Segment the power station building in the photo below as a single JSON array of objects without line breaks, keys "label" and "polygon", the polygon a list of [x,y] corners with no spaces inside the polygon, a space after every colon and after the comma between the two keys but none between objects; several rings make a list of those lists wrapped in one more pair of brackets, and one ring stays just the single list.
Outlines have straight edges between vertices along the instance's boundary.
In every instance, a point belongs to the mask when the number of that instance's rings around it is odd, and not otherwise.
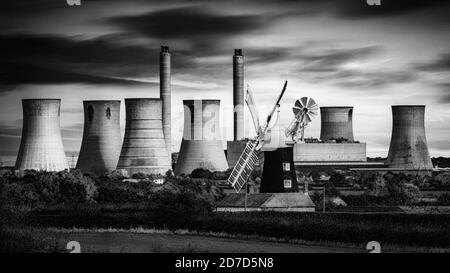
[{"label": "power station building", "polygon": [[83,101],[84,111],[84,123],[83,138],[76,168],[81,170],[86,173],[101,174],[105,172],[115,170],[119,159],[122,144],[122,140],[120,132],[120,101],[116,100],[109,101],[107,100],[99,101]]},{"label": "power station building", "polygon": [[174,171],[175,175],[186,174],[190,174],[194,169],[201,168],[207,169],[211,171],[223,171],[227,169],[228,165],[223,148],[220,127],[220,100],[183,100],[184,110],[184,131],[178,158]]},{"label": "power station building", "polygon": [[233,141],[227,141],[227,159],[229,167],[233,167],[237,162],[246,145],[244,131],[244,63],[244,56],[241,49],[235,49],[233,57],[233,131]]},{"label": "power station building", "polygon": [[165,174],[171,167],[171,161],[167,152],[167,148],[165,138],[163,131],[162,118],[162,100],[153,98],[137,98],[135,99],[125,99],[126,115],[126,125],[124,138],[117,169],[124,171],[128,175],[132,175],[136,173],[155,174]]},{"label": "power station building", "polygon": [[296,165],[301,166],[354,166],[364,165],[368,164],[366,154],[366,144],[354,140],[353,131],[353,107],[349,106],[341,107],[320,107],[321,119],[321,125],[320,140],[314,139],[305,139],[305,143],[296,143],[294,146],[294,161]]},{"label": "power station building", "polygon": [[421,170],[426,171],[431,171],[433,167],[427,144],[424,122],[425,110],[425,105],[397,105],[392,107],[392,117],[393,117],[391,141],[387,159],[385,163],[388,168],[393,170],[397,169],[401,171],[417,171]]},{"label": "power station building", "polygon": [[15,168],[20,171],[29,169],[51,171],[61,171],[69,168],[63,146],[60,128],[60,99],[22,99],[23,113],[23,122],[21,143],[16,161]]}]

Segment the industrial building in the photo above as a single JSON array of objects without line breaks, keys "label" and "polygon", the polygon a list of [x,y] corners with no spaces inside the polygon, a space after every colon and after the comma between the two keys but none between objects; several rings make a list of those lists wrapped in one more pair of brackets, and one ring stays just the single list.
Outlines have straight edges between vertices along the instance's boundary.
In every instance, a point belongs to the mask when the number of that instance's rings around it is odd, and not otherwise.
[{"label": "industrial building", "polygon": [[29,169],[51,171],[61,171],[69,168],[63,146],[60,128],[60,99],[22,99],[23,113],[23,122],[21,143],[16,161],[15,168],[21,172]]},{"label": "industrial building", "polygon": [[233,141],[227,141],[227,158],[228,164],[231,168],[236,164],[240,156],[246,145],[246,141],[242,139],[244,139],[244,80],[244,57],[242,49],[235,49],[233,57],[233,126]]},{"label": "industrial building", "polygon": [[160,59],[160,97],[162,100],[162,122],[164,137],[168,151],[169,157],[171,158],[172,147],[171,144],[171,55],[168,46],[161,46]]},{"label": "industrial building", "polygon": [[349,106],[343,106],[341,107],[320,107],[321,119],[321,125],[320,140],[314,139],[306,139],[303,143],[299,142],[294,145],[294,161],[297,166],[363,166],[370,165],[379,166],[380,163],[367,162],[366,151],[366,144],[354,140],[353,131],[353,107]]},{"label": "industrial building", "polygon": [[83,101],[84,111],[84,122],[83,137],[80,151],[76,167],[86,173],[101,174],[105,172],[115,170],[117,166],[122,144],[122,140],[120,132],[120,101],[116,100],[111,101],[105,100],[99,101]]},{"label": "industrial building", "polygon": [[164,137],[162,121],[162,100],[153,98],[136,98],[132,99],[125,99],[126,115],[126,125],[124,138],[117,169],[121,170],[126,174],[130,176],[136,173],[155,174],[165,174],[171,167],[171,161],[167,152],[167,147]]},{"label": "industrial building", "polygon": [[392,115],[393,119],[391,140],[387,159],[385,163],[388,168],[393,169],[398,169],[404,171],[425,170],[432,170],[433,168],[427,144],[424,122],[425,112],[425,105],[397,105],[392,107]]},{"label": "industrial building", "polygon": [[220,127],[220,100],[183,100],[184,110],[184,131],[178,158],[174,171],[175,175],[186,174],[190,174],[194,169],[201,168],[207,169],[211,171],[223,171],[228,169],[228,165],[223,148]]}]

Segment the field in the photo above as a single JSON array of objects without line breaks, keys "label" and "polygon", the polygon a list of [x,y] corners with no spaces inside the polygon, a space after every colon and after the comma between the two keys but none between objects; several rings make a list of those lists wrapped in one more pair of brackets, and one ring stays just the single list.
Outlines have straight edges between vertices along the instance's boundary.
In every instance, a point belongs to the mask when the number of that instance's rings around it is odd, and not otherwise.
[{"label": "field", "polygon": [[187,230],[193,235],[210,233],[225,234],[229,237],[242,239],[248,236],[258,239],[264,240],[272,238],[281,242],[324,242],[324,246],[348,246],[362,248],[370,241],[378,241],[383,245],[390,245],[392,250],[411,249],[421,249],[425,251],[433,249],[450,250],[450,238],[448,234],[448,227],[450,223],[450,215],[397,214],[360,214],[338,213],[217,213],[210,215],[187,215],[183,219],[165,218],[159,215],[157,220],[143,211],[108,212],[104,211],[68,211],[47,212],[25,216],[30,225],[46,228],[72,229],[79,228],[93,230],[110,228],[128,230],[138,228],[150,229]]},{"label": "field", "polygon": [[59,245],[63,246],[70,241],[76,241],[80,243],[81,247],[81,252],[86,253],[317,253],[334,252],[338,253],[345,252],[364,252],[365,249],[312,245],[265,241],[263,240],[230,238],[183,234],[174,234],[169,232],[161,233],[141,233],[122,231],[124,232],[109,232],[87,231],[89,232],[53,233]]},{"label": "field", "polygon": [[[210,180],[172,177],[162,185],[155,185],[149,182],[129,183],[123,182],[113,174],[109,176],[94,179],[76,172],[51,174],[43,172],[36,172],[20,178],[13,175],[5,176],[3,197],[4,207],[0,217],[4,221],[7,232],[2,235],[5,243],[0,250],[7,252],[60,252],[67,238],[55,244],[55,234],[47,231],[81,229],[85,230],[83,234],[55,232],[60,235],[77,236],[95,252],[114,252],[124,247],[134,251],[196,252],[216,251],[215,244],[225,249],[246,251],[245,244],[262,243],[261,249],[256,245],[254,249],[268,250],[266,242],[274,243],[272,252],[284,247],[289,251],[291,243],[300,248],[309,247],[311,251],[319,251],[318,246],[330,250],[336,248],[352,249],[356,251],[364,250],[368,241],[379,241],[384,250],[401,251],[450,251],[450,237],[448,233],[450,222],[450,214],[441,214],[432,206],[416,208],[410,205],[415,191],[404,191],[412,187],[398,187],[391,182],[387,197],[371,195],[347,199],[353,204],[344,209],[334,208],[325,213],[263,212],[241,213],[214,213],[214,206],[223,195]],[[167,234],[135,234],[135,229],[152,230],[166,230]],[[105,234],[98,234],[100,229],[114,230],[102,246]],[[162,236],[171,242],[168,247],[158,246]],[[403,204],[410,208],[408,212],[399,208]],[[136,243],[126,244],[125,237]],[[217,241],[219,237],[233,242]],[[150,242],[140,246],[139,240]],[[176,233],[177,230],[186,230],[183,234]]]}]

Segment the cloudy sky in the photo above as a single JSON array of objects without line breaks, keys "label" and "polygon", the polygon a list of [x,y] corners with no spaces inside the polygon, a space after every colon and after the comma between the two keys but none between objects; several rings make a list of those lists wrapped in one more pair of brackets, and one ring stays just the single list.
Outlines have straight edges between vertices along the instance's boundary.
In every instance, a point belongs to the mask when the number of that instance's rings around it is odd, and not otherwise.
[{"label": "cloudy sky", "polygon": [[[13,164],[20,142],[22,122],[21,98],[62,98],[61,122],[64,145],[67,153],[77,153],[81,143],[83,123],[82,100],[159,96],[158,60],[160,45],[169,45],[172,52],[172,122],[173,152],[178,150],[183,128],[182,99],[220,99],[222,106],[222,133],[224,139],[232,139],[232,56],[234,48],[242,48],[245,56],[245,83],[250,85],[262,115],[266,114],[282,86],[284,79],[289,81],[288,88],[282,101],[281,121],[287,125],[293,117],[291,108],[296,99],[305,96],[313,97],[320,106],[354,106],[354,133],[357,140],[367,142],[368,156],[386,156],[391,134],[391,104],[425,104],[427,139],[432,156],[450,156],[450,5],[443,1],[381,0],[381,6],[370,6],[363,0],[199,0],[157,1],[81,0],[81,6],[69,6],[65,0],[1,0],[0,6],[0,156],[5,164]],[[321,120],[317,119],[308,128],[306,134],[312,137],[319,137]],[[247,135],[253,136],[251,121],[247,119]],[[124,125],[124,105],[122,105],[122,132]]]}]

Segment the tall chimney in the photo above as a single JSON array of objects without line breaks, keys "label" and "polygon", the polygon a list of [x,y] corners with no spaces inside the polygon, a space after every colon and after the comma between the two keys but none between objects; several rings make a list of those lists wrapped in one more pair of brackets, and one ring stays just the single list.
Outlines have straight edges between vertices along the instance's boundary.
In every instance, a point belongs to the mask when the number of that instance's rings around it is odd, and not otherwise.
[{"label": "tall chimney", "polygon": [[69,169],[68,163],[65,154],[60,129],[60,99],[22,99],[23,111],[23,122],[21,143],[15,166],[15,168],[21,171],[29,169],[51,171],[61,171],[65,169]]},{"label": "tall chimney", "polygon": [[333,139],[345,139],[349,141],[354,141],[353,132],[352,118],[353,112],[353,107],[349,106],[344,106],[340,107],[320,107],[321,117],[321,130],[320,139],[323,141],[327,141]]},{"label": "tall chimney", "polygon": [[171,156],[171,120],[171,55],[168,46],[161,46],[160,59],[160,97],[162,100],[162,121],[164,137],[168,152],[170,158]]},{"label": "tall chimney", "polygon": [[242,49],[235,49],[233,60],[233,95],[234,117],[234,141],[240,140],[244,138],[244,57],[242,53]]},{"label": "tall chimney", "polygon": [[99,174],[116,169],[122,145],[122,140],[120,132],[120,100],[102,100],[100,101],[83,101],[84,111],[84,123],[83,138],[76,168],[88,173]]},{"label": "tall chimney", "polygon": [[424,124],[425,106],[423,105],[399,105],[397,106],[392,106],[393,123],[391,141],[386,165],[391,168],[395,168],[431,170],[433,167],[428,150]]}]

